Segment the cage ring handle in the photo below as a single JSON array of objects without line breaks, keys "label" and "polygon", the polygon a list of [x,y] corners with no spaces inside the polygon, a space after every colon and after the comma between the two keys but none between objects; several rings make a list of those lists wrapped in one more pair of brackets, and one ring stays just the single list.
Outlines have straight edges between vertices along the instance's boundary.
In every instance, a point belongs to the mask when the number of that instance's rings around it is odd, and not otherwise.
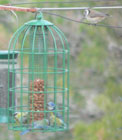
[{"label": "cage ring handle", "polygon": [[42,19],[43,18],[43,14],[41,13],[43,13],[43,9],[41,8],[37,9],[37,11],[35,13],[35,18],[38,19]]}]

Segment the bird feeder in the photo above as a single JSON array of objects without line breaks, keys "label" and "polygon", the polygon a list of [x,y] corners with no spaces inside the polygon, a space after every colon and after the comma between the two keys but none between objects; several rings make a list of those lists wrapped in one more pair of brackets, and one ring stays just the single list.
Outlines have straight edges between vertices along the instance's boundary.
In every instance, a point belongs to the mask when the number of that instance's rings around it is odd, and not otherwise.
[{"label": "bird feeder", "polygon": [[[10,101],[8,104],[8,83],[10,88],[12,85],[11,86],[12,80],[12,76],[14,80],[15,78],[15,74],[11,72],[9,74],[9,82],[8,79],[8,51],[3,50],[5,51],[0,51],[0,123],[6,123],[8,122],[8,118],[7,111],[9,105],[11,108],[12,102],[11,103],[12,99],[11,96],[12,98],[11,92],[9,93],[10,97],[9,99]],[[16,61],[17,55],[18,55],[17,52],[14,52],[14,56],[12,50],[11,52],[9,52],[10,57],[10,61],[9,62],[11,68],[12,64],[12,61],[14,58],[15,62],[15,67],[17,63]],[[13,98],[13,104],[15,99],[16,98]]]},{"label": "bird feeder", "polygon": [[[26,23],[16,31],[10,41],[9,48],[9,52],[13,51],[13,57],[16,50],[19,54],[19,59],[18,59],[20,66],[19,68],[15,68],[15,61],[13,58],[12,67],[8,66],[8,71],[16,74],[19,80],[16,80],[16,85],[14,82],[14,77],[12,77],[12,87],[9,87],[9,91],[8,93],[12,92],[12,106],[8,108],[8,113],[9,117],[8,128],[12,130],[24,131],[24,130],[28,129],[33,132],[38,131],[38,132],[59,131],[63,131],[68,129],[69,125],[69,48],[67,40],[64,35],[62,31],[56,27],[53,23],[44,20],[41,13],[37,15],[35,20],[30,21]],[[55,117],[53,125],[50,125],[50,112],[54,114],[52,115],[60,114],[61,118],[65,125],[59,125]],[[44,120],[49,120],[47,127],[35,128],[34,123],[39,121]],[[49,110],[46,105],[50,102],[52,102],[56,105],[54,110]],[[15,118],[16,113],[20,114],[19,118]],[[16,97],[16,104],[14,104],[14,97]],[[23,114],[27,114],[24,117]],[[10,62],[10,56],[9,59]],[[8,78],[10,81],[9,77]]]}]

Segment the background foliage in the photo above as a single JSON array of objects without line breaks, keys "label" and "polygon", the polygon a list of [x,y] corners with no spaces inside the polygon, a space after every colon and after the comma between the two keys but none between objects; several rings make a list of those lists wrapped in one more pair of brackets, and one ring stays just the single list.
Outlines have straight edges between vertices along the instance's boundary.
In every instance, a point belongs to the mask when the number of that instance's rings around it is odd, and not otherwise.
[{"label": "background foliage", "polygon": [[[49,20],[59,27],[66,35],[69,41],[71,52],[71,63],[70,70],[71,68],[70,79],[70,129],[68,132],[58,133],[43,133],[45,134],[36,133],[28,134],[22,137],[21,138],[17,132],[8,131],[6,125],[0,125],[0,136],[2,140],[18,140],[23,139],[30,140],[28,139],[39,140],[45,139],[56,140],[108,140],[122,140],[121,130],[122,124],[122,109],[121,111],[122,103],[122,63],[122,29],[113,29],[101,27],[94,27],[67,21],[58,17],[50,16],[45,14],[45,19]],[[15,30],[25,22],[34,18],[36,14],[30,13],[23,13],[17,12],[19,20],[18,27],[17,25],[16,18],[10,12],[4,11],[0,11],[0,32],[1,30],[0,39],[0,49],[3,50],[7,49],[9,40]],[[37,7],[50,7],[73,6],[93,6],[116,5],[120,5],[122,4],[121,0],[114,2],[95,2],[97,3],[90,2],[78,4],[53,4],[23,5],[30,7],[30,6]],[[122,16],[121,18],[122,10],[120,9],[104,10],[104,12],[112,15],[112,17],[105,20],[103,24],[111,25],[122,26]],[[69,11],[67,12],[56,12],[56,13],[78,20],[82,17],[82,11]],[[0,0],[0,4],[6,4],[10,2],[21,2],[16,0]],[[35,0],[24,0],[23,2],[35,1]],[[61,1],[63,0],[56,0]]]}]

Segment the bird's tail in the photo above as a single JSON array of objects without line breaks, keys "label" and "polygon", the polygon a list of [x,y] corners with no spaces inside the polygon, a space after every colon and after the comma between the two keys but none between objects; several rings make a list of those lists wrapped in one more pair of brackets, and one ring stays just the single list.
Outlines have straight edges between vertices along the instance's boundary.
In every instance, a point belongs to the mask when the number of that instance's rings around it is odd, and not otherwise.
[{"label": "bird's tail", "polygon": [[62,120],[61,121],[62,126],[65,130],[67,127],[66,123]]},{"label": "bird's tail", "polygon": [[64,125],[64,129],[68,128],[67,127],[66,123],[62,124]]},{"label": "bird's tail", "polygon": [[111,17],[112,17],[112,15],[106,14],[106,16]]},{"label": "bird's tail", "polygon": [[29,132],[31,131],[28,129],[23,131],[19,134],[22,135],[24,135]]}]

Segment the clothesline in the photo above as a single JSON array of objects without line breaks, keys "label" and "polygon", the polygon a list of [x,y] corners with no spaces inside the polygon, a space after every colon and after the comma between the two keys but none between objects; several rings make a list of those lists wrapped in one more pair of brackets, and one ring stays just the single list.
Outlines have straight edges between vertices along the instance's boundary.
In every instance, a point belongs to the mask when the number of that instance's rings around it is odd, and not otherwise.
[{"label": "clothesline", "polygon": [[[11,10],[15,11],[28,12],[46,11],[60,11],[58,10],[62,11],[75,10],[83,10],[88,8],[90,7],[68,7],[54,8],[32,8],[20,7],[12,6],[0,5],[0,10],[13,11]],[[92,7],[92,9],[122,9],[122,6],[108,6],[102,7],[104,6],[100,7]]]}]

